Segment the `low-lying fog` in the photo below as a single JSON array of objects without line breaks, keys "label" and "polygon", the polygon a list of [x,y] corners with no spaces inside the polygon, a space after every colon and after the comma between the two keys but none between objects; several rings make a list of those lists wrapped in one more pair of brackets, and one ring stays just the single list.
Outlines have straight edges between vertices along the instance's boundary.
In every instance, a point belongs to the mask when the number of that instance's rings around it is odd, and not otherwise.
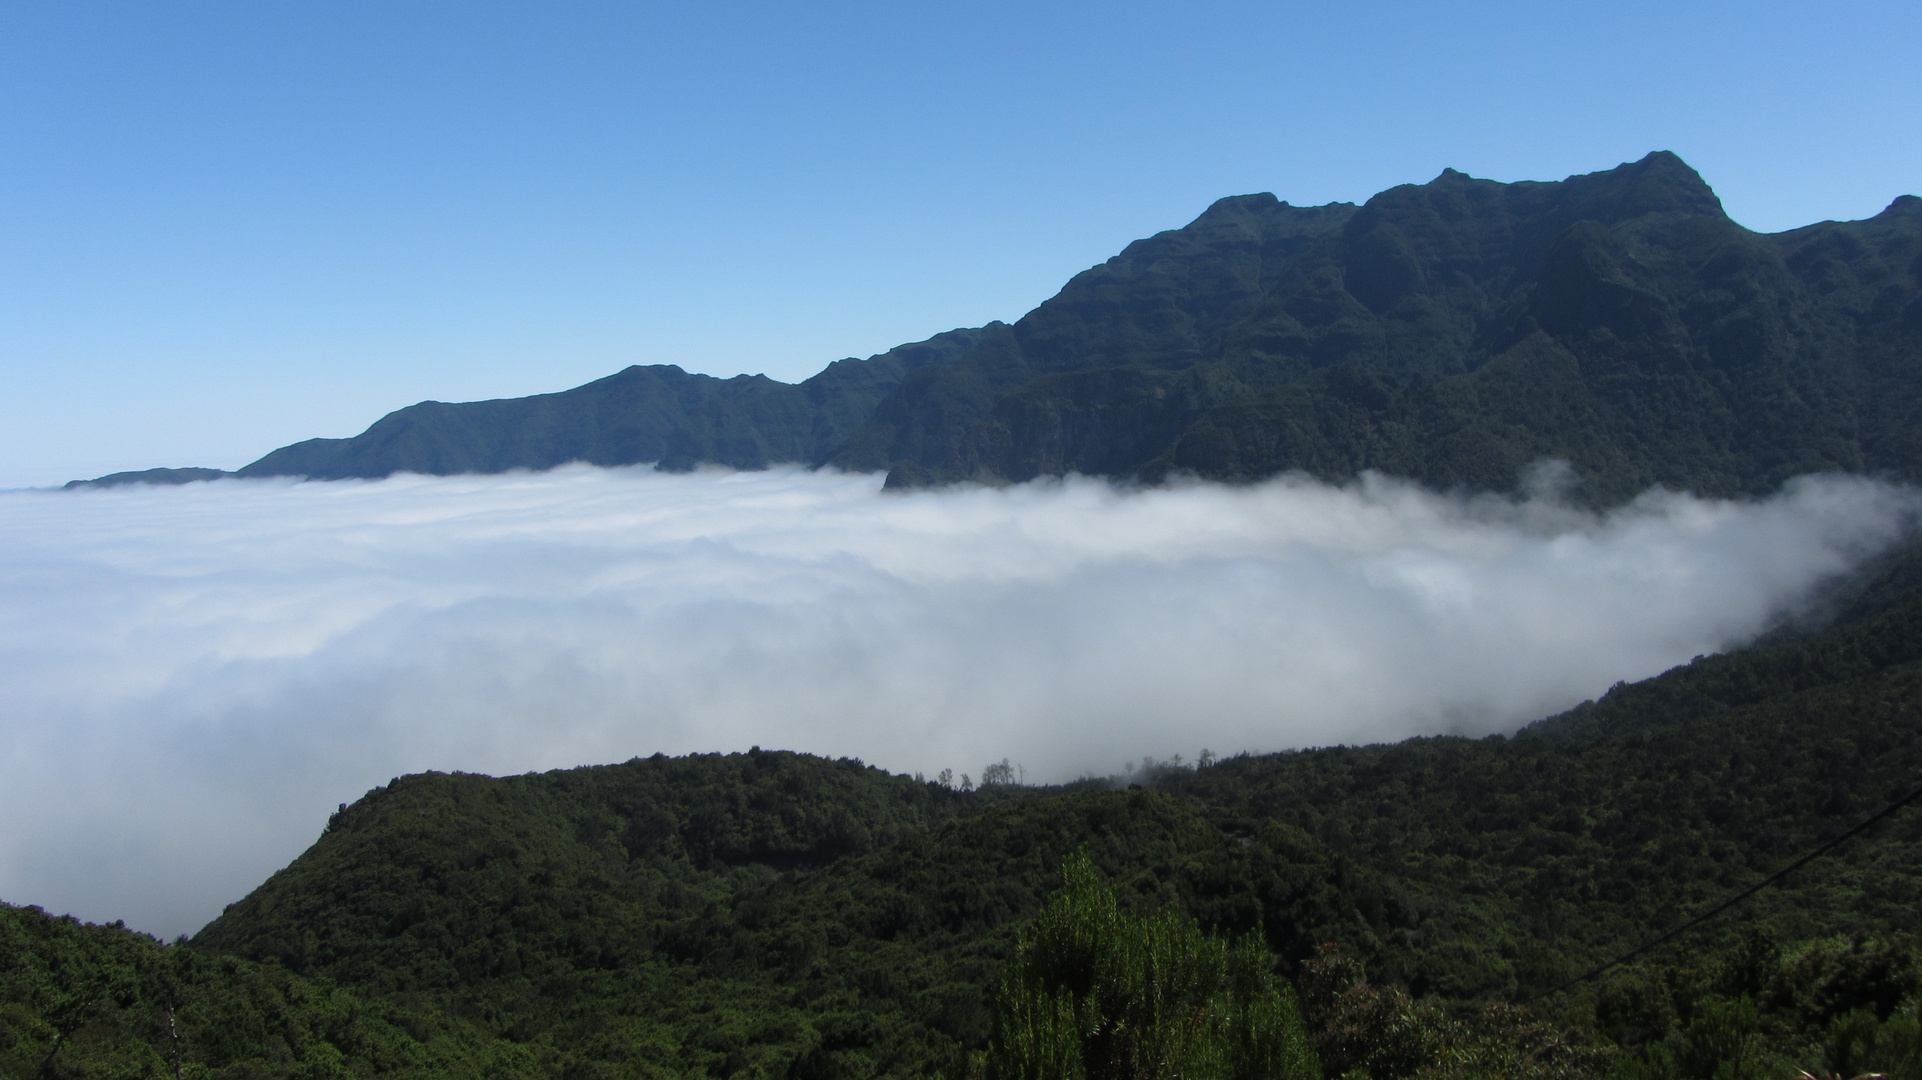
[{"label": "low-lying fog", "polygon": [[1127,759],[1502,731],[1755,635],[1910,525],[1916,493],[1857,479],[1803,479],[1769,500],[1735,504],[1657,493],[1604,517],[1569,509],[1554,498],[1461,500],[1378,478],[1341,488],[1288,479],[1246,489],[1199,485],[1125,493],[1091,480],[883,496],[879,476],[799,472],[668,474],[580,467],[545,474],[321,483],[226,481],[182,487],[0,493],[0,900],[171,934],[192,931],[311,843],[333,807],[398,774],[429,769],[509,773],[754,745],[857,757],[896,771],[971,773],[1006,756],[1043,782],[1119,771]]}]

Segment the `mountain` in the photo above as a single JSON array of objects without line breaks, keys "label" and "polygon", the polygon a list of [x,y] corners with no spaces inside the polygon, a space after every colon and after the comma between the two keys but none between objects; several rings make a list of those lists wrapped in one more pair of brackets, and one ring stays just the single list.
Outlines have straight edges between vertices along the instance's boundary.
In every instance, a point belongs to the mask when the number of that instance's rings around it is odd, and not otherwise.
[{"label": "mountain", "polygon": [[68,490],[90,488],[106,488],[132,484],[159,485],[176,485],[221,478],[232,474],[223,470],[195,467],[181,468],[158,468],[135,471],[119,472],[87,480],[77,480],[66,483],[63,488]]},{"label": "mountain", "polygon": [[1508,489],[1531,460],[1569,460],[1596,501],[1619,501],[1657,482],[1709,494],[1768,491],[1793,474],[1837,469],[1918,476],[1922,451],[1911,417],[1922,400],[1922,200],[1904,196],[1877,218],[1760,236],[1729,221],[1711,190],[1676,156],[1659,152],[1629,166],[1555,183],[1496,184],[1448,171],[1427,185],[1392,188],[1358,207],[1295,208],[1264,194],[1221,200],[1188,227],[1133,244],[1010,327],[991,327],[960,361],[913,373],[829,462],[852,468],[890,468],[895,482],[970,478],[1019,480],[1066,471],[1157,478],[1178,470],[1221,479],[1252,479],[1296,469],[1334,480],[1371,468],[1443,488]]},{"label": "mountain", "polygon": [[606,466],[653,462],[666,469],[686,469],[705,462],[752,470],[783,462],[823,460],[847,440],[881,400],[910,373],[926,365],[951,362],[970,347],[978,331],[957,330],[865,360],[842,359],[798,386],[748,374],[724,380],[667,366],[634,367],[566,392],[523,398],[455,404],[424,402],[388,415],[352,439],[315,439],[282,448],[237,471],[239,476],[380,477],[398,471],[449,474],[548,468],[577,461]]},{"label": "mountain", "polygon": [[[1175,472],[1240,481],[1296,470],[1339,481],[1371,468],[1443,488],[1509,489],[1530,462],[1553,457],[1572,462],[1589,502],[1614,503],[1658,483],[1712,495],[1766,492],[1794,474],[1835,470],[1922,477],[1922,432],[1908,421],[1922,405],[1922,200],[1904,195],[1875,218],[1758,235],[1728,220],[1710,187],[1674,154],[1658,153],[1615,169],[1550,183],[1496,183],[1449,171],[1427,184],[1396,187],[1358,205],[1295,207],[1266,194],[1221,199],[1188,226],[1135,242],[1014,323],[953,331],[864,360],[842,359],[798,386],[751,375],[722,380],[667,366],[636,367],[560,394],[460,404],[425,402],[387,415],[361,435],[285,446],[238,471],[241,476],[380,477],[399,470],[436,474],[546,468],[572,461],[684,468],[711,462],[745,469],[786,462],[888,471],[891,486],[967,480],[1014,481],[1069,472],[1156,480]],[[108,476],[91,483],[192,480],[188,470]]]}]

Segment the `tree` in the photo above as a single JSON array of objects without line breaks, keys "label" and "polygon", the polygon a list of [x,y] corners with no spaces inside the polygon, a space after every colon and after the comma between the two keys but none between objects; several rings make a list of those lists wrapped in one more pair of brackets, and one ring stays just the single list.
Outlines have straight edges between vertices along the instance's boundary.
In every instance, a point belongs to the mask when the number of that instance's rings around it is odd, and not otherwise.
[{"label": "tree", "polygon": [[1144,918],[1125,910],[1084,851],[1065,860],[1062,887],[1022,935],[1015,957],[1001,983],[985,1065],[988,1080],[1173,1080],[1320,1080],[1320,1070],[1290,989],[1274,977],[1272,956],[1253,936],[1230,942],[1204,933],[1194,920],[1169,905]]}]

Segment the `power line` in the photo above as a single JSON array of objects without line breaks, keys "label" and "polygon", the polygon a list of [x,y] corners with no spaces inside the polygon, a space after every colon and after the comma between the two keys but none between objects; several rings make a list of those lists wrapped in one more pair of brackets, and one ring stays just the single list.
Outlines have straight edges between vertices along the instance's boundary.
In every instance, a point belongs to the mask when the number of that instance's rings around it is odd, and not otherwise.
[{"label": "power line", "polygon": [[1531,1004],[1595,977],[1648,951],[1709,920],[1786,877],[1792,872],[1890,816],[1922,795],[1921,785],[1848,830],[1817,847],[1775,873],[1711,909],[1622,955],[1527,1000],[1524,1004]]}]

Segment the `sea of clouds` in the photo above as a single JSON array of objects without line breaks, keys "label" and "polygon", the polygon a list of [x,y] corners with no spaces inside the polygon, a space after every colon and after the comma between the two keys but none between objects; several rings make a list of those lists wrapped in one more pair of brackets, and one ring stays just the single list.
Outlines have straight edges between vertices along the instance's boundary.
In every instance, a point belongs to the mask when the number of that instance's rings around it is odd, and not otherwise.
[{"label": "sea of clouds", "polygon": [[1727,503],[1658,492],[1603,516],[1568,507],[1543,483],[1531,498],[1453,498],[1374,476],[1341,488],[1293,478],[1237,488],[1198,484],[1132,491],[1085,479],[886,495],[879,476],[802,471],[665,473],[573,467],[542,474],[346,482],[224,481],[175,487],[0,494],[0,898],[170,935],[195,929],[310,844],[332,808],[401,773],[431,769],[509,773],[754,745],[860,758],[895,771],[974,773],[1005,756],[1044,782],[1119,771],[1129,759],[1389,740],[1416,734],[1504,732],[1633,680],[1747,640],[1807,605],[1822,586],[1904,535],[1917,516],[1917,493],[1857,478],[1800,479],[1769,500]]}]

